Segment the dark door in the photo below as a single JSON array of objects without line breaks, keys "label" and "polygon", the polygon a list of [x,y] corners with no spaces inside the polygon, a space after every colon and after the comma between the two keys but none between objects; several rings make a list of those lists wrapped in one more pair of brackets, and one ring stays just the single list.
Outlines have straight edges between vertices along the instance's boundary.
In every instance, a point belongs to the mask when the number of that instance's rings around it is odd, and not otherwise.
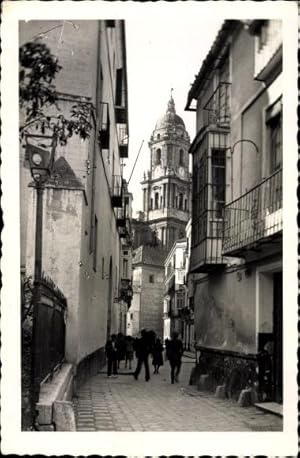
[{"label": "dark door", "polygon": [[274,352],[273,356],[274,364],[273,370],[274,384],[274,400],[277,402],[282,403],[283,399],[283,376],[282,345],[282,320],[283,316],[282,309],[282,272],[278,272],[273,274],[274,309],[273,310],[274,336]]}]

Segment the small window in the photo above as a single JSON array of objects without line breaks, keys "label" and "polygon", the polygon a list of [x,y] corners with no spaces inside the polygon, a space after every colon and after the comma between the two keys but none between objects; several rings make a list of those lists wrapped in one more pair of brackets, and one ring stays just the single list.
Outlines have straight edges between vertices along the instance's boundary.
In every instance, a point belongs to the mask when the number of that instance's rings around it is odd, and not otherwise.
[{"label": "small window", "polygon": [[168,164],[172,163],[172,159],[173,147],[172,145],[167,145],[167,160]]},{"label": "small window", "polygon": [[226,165],[226,161],[225,150],[221,149],[213,148],[211,151],[211,155],[212,193],[212,200],[211,204],[214,211],[214,218],[223,218],[223,209],[225,202],[226,178],[226,171],[225,167]]},{"label": "small window", "polygon": [[149,275],[149,283],[154,283],[154,275]]},{"label": "small window", "polygon": [[180,166],[184,166],[184,152],[181,148],[180,153],[179,160],[179,164]]},{"label": "small window", "polygon": [[183,195],[181,192],[179,195],[179,209],[182,210],[183,208]]},{"label": "small window", "polygon": [[155,209],[158,209],[159,207],[159,194],[157,191],[155,194]]},{"label": "small window", "polygon": [[160,138],[160,134],[158,132],[157,137],[158,141]]},{"label": "small window", "polygon": [[151,198],[150,201],[150,210],[153,210],[153,198]]},{"label": "small window", "polygon": [[115,105],[118,106],[122,106],[122,92],[123,74],[123,70],[122,68],[118,68],[116,71],[116,92],[115,97],[116,97],[115,101]]},{"label": "small window", "polygon": [[123,259],[123,277],[126,278],[128,277],[128,261],[127,259]]},{"label": "small window", "polygon": [[161,149],[157,149],[156,152],[156,157],[155,164],[157,165],[161,164]]},{"label": "small window", "polygon": [[269,124],[270,132],[270,142],[271,164],[271,173],[281,168],[282,162],[282,132],[281,115],[277,115]]}]

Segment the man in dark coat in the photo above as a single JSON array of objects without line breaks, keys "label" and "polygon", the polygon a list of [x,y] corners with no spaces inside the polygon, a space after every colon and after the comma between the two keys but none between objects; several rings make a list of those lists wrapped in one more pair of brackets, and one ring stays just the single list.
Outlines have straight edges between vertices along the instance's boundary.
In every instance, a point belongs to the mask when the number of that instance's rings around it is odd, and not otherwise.
[{"label": "man in dark coat", "polygon": [[183,352],[183,346],[182,342],[178,337],[178,333],[174,332],[171,340],[169,341],[167,349],[167,357],[170,363],[171,371],[171,383],[174,384],[174,381],[178,382],[178,377],[180,372],[181,366],[181,360]]},{"label": "man in dark coat", "polygon": [[136,370],[135,369],[134,376],[135,380],[138,380],[138,377],[141,370],[142,364],[144,364],[145,368],[145,380],[148,381],[150,380],[149,364],[148,360],[149,354],[151,350],[151,347],[148,334],[146,330],[142,330],[141,333],[141,338],[137,340],[136,347],[136,355],[138,359]]},{"label": "man in dark coat", "polygon": [[107,376],[110,377],[112,376],[112,370],[113,372],[113,377],[117,377],[117,354],[116,335],[113,334],[111,337],[112,338],[107,341],[105,348],[107,359]]}]

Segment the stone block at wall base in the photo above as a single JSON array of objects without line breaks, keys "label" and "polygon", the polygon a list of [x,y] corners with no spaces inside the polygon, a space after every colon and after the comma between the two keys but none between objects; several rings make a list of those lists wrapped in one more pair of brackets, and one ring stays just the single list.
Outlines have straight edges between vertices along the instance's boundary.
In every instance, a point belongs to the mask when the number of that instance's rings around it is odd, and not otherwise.
[{"label": "stone block at wall base", "polygon": [[200,375],[199,381],[197,385],[197,389],[200,391],[207,391],[211,389],[211,378],[209,374],[204,374]]},{"label": "stone block at wall base", "polygon": [[226,385],[218,385],[216,389],[215,396],[220,399],[225,399],[226,397]]},{"label": "stone block at wall base", "polygon": [[[233,352],[226,350],[206,348],[201,346],[196,348],[201,351],[198,363],[201,374],[205,374],[210,376],[209,380],[210,386],[206,388],[216,393],[217,386],[225,385],[225,392],[226,398],[232,399],[238,401],[241,391],[249,387],[255,387],[257,383],[257,364],[256,355],[245,355],[241,353]],[[200,386],[200,389],[205,389],[200,385],[205,383],[199,380]]]},{"label": "stone block at wall base", "polygon": [[250,389],[245,389],[241,391],[241,392],[238,399],[238,405],[241,407],[248,407],[252,405],[252,390]]},{"label": "stone block at wall base", "polygon": [[48,424],[50,425],[37,425],[37,430],[41,432],[50,432],[55,431],[55,426],[52,424]]},{"label": "stone block at wall base", "polygon": [[199,380],[201,373],[200,369],[198,365],[194,366],[196,367],[193,367],[191,372],[189,381],[189,385],[198,385]]},{"label": "stone block at wall base", "polygon": [[72,364],[64,363],[54,374],[51,380],[48,381],[41,384],[40,389],[39,400],[36,406],[37,416],[36,420],[37,428],[41,431],[40,427],[53,424],[53,406],[56,401],[68,399],[72,398],[73,374],[74,373]]},{"label": "stone block at wall base", "polygon": [[55,401],[53,408],[53,421],[55,425],[57,431],[76,431],[75,413],[74,412],[73,403],[69,401]]}]

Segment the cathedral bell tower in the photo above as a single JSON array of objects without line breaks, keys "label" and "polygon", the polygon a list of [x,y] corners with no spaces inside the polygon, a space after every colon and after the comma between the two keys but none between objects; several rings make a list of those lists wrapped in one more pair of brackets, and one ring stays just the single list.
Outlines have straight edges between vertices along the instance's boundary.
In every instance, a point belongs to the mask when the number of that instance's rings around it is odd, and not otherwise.
[{"label": "cathedral bell tower", "polygon": [[142,182],[143,196],[143,210],[145,215],[145,219],[156,233],[158,239],[163,247],[170,248],[176,240],[185,237],[185,227],[189,219],[191,203],[191,177],[188,169],[189,161],[189,155],[190,139],[185,127],[183,120],[176,114],[174,101],[171,95],[166,112],[157,122],[148,144],[150,151],[150,169]]}]

